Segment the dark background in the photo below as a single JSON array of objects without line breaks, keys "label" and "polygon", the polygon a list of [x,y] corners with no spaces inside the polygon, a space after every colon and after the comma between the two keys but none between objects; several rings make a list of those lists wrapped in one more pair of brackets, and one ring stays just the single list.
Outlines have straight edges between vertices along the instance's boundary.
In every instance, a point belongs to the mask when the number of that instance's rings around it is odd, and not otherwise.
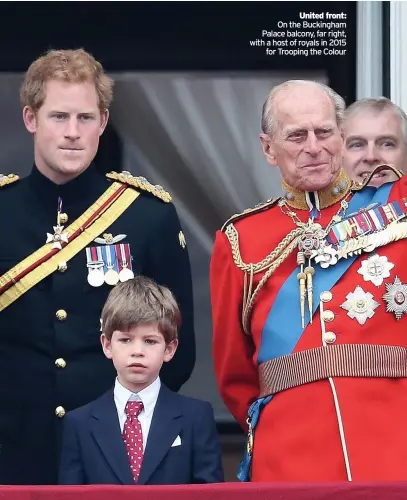
[{"label": "dark background", "polygon": [[[297,69],[323,69],[327,71],[331,86],[349,102],[355,100],[356,28],[356,2],[168,2],[0,2],[0,71],[24,72],[31,62],[49,48],[74,48],[83,47],[99,59],[108,71],[195,70],[250,70],[257,71]],[[299,21],[299,14],[303,12],[317,12],[346,13],[348,18],[337,22],[347,22],[347,56],[283,57],[267,56],[261,48],[250,47],[249,40],[259,38],[262,30],[277,29],[277,21]]]}]

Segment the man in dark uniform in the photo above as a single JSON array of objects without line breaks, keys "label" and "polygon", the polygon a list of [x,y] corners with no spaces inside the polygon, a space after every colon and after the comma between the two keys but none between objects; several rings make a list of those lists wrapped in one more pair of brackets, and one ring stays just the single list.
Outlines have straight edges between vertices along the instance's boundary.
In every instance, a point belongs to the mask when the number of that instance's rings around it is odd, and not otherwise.
[{"label": "man in dark uniform", "polygon": [[183,317],[178,354],[161,373],[162,381],[171,389],[177,391],[189,379],[195,363],[192,286],[189,259],[185,239],[170,195],[161,188],[128,173],[102,175],[92,163],[108,119],[113,83],[104,72],[102,66],[83,50],[50,52],[33,63],[26,74],[21,93],[24,123],[34,140],[34,166],[29,176],[21,180],[12,175],[0,175],[0,210],[3,222],[0,253],[0,484],[53,484],[57,482],[58,449],[60,432],[65,413],[94,399],[114,384],[115,372],[103,354],[99,341],[101,308],[112,286],[137,274],[144,274],[169,287],[177,298]]}]

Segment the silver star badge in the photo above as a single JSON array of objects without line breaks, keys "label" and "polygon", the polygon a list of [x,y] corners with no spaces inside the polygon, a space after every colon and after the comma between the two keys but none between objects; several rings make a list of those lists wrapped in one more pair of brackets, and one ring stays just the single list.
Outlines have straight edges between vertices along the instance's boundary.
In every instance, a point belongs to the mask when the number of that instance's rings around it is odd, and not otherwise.
[{"label": "silver star badge", "polygon": [[386,310],[388,312],[393,312],[395,315],[397,320],[400,320],[403,314],[407,313],[407,285],[401,283],[400,279],[396,275],[394,282],[385,284],[387,293],[382,296],[387,305]]},{"label": "silver star badge", "polygon": [[380,304],[373,299],[373,295],[369,292],[365,292],[360,286],[357,286],[354,291],[349,293],[346,297],[348,299],[340,306],[344,309],[348,311],[347,315],[352,319],[356,319],[360,325],[364,325],[368,319],[373,317],[375,310]]},{"label": "silver star badge", "polygon": [[61,249],[62,249],[62,242],[67,243],[69,242],[68,236],[68,232],[63,232],[64,226],[63,226],[58,225],[53,227],[54,231],[54,234],[48,233],[47,234],[47,238],[46,243],[53,243],[52,248]]},{"label": "silver star badge", "polygon": [[387,256],[380,256],[377,254],[375,254],[362,262],[361,265],[357,272],[363,276],[364,281],[371,281],[374,285],[379,286],[382,284],[384,279],[390,277],[390,270],[394,268],[394,264],[388,261]]}]

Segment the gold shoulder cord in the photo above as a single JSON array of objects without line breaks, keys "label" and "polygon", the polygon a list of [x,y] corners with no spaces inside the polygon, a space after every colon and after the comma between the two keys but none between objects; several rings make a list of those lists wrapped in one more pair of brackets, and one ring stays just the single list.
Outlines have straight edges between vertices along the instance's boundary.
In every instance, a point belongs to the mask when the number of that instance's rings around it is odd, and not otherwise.
[{"label": "gold shoulder cord", "polygon": [[[250,314],[253,308],[254,302],[259,292],[271,275],[285,260],[295,249],[298,245],[302,232],[301,228],[294,229],[280,242],[276,248],[261,261],[257,263],[245,263],[241,256],[239,244],[239,234],[232,221],[240,218],[251,213],[257,212],[270,207],[276,203],[279,199],[276,199],[260,205],[253,209],[246,210],[244,213],[233,216],[223,227],[224,232],[231,246],[233,260],[237,267],[244,272],[243,308],[242,309],[242,324],[245,335],[250,335],[248,327]],[[261,279],[254,291],[253,286],[254,274],[268,270]]]}]

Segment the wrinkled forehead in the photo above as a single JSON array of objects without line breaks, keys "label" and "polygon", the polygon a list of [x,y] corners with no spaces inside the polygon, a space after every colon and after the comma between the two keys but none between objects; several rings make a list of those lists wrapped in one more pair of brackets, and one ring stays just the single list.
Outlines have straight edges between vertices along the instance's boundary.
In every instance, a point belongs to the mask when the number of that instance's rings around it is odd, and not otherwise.
[{"label": "wrinkled forehead", "polygon": [[280,130],[293,129],[310,129],[322,126],[336,126],[336,118],[335,109],[331,100],[321,89],[310,86],[305,86],[301,87],[295,87],[281,90],[275,97],[273,105],[274,116]]}]

